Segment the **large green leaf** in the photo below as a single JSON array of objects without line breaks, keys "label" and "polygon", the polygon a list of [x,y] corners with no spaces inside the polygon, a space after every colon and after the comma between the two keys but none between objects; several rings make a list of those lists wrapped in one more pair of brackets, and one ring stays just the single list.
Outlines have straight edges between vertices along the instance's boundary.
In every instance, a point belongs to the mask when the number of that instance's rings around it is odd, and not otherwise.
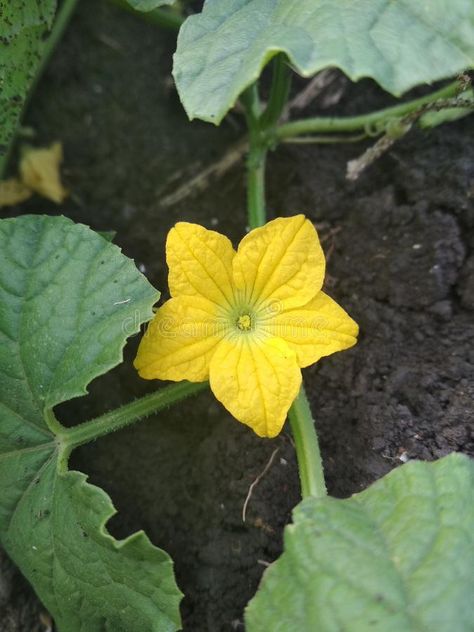
[{"label": "large green leaf", "polygon": [[473,632],[474,622],[474,462],[461,455],[452,455],[434,463],[413,462],[400,467],[365,491],[346,500],[309,498],[301,503],[294,512],[294,524],[285,529],[285,550],[280,559],[266,571],[261,587],[246,611],[247,632],[343,632]]},{"label": "large green leaf", "polygon": [[56,8],[56,0],[0,0],[0,171],[2,166],[2,157],[6,154],[10,142],[14,134],[30,85],[34,78],[46,45],[47,35],[52,25]]},{"label": "large green leaf", "polygon": [[326,67],[339,66],[353,81],[363,77],[372,77],[386,90],[397,95],[420,83],[428,83],[460,72],[474,64],[474,1],[467,0],[207,0],[201,14],[190,16],[180,30],[173,71],[180,97],[188,115],[218,124],[243,90],[257,79],[264,65],[279,51],[285,52],[298,73],[307,77]]},{"label": "large green leaf", "polygon": [[105,524],[114,512],[111,501],[103,491],[87,483],[84,474],[67,470],[67,451],[62,437],[64,432],[52,413],[54,405],[85,393],[88,382],[120,362],[126,338],[152,317],[152,307],[159,295],[118,248],[88,228],[61,217],[26,216],[0,222],[0,539],[9,554],[27,577],[54,618],[60,632],[168,632],[179,628],[179,602],[181,595],[174,582],[171,559],[164,552],[152,546],[144,533],[137,533],[123,541],[117,541],[106,531]]}]

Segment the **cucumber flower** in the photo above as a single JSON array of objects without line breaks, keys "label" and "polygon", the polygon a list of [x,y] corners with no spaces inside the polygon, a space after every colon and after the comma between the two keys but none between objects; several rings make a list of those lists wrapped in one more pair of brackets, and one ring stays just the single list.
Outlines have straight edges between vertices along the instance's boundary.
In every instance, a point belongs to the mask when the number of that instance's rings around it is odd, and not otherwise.
[{"label": "cucumber flower", "polygon": [[260,437],[274,437],[281,431],[289,408],[299,392],[302,381],[301,368],[312,364],[322,357],[353,346],[356,342],[358,327],[342,308],[321,290],[325,271],[325,259],[315,228],[302,214],[288,218],[278,218],[252,231],[242,239],[236,253],[227,237],[196,224],[180,222],[169,232],[166,248],[171,298],[158,309],[140,344],[134,366],[144,379],[200,382],[208,380],[215,396],[237,420],[250,426]]}]

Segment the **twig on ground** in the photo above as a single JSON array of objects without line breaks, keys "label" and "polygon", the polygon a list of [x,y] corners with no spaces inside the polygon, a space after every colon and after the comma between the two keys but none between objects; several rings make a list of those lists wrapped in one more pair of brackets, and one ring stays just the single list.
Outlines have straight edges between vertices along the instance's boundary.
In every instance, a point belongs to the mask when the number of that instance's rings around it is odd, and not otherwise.
[{"label": "twig on ground", "polygon": [[[311,79],[303,89],[290,100],[285,108],[281,117],[281,121],[287,121],[292,111],[305,109],[308,105],[321,95],[327,88],[337,81],[339,75],[333,70],[328,69],[320,72],[312,79]],[[326,97],[323,104],[321,104],[323,108],[336,104],[340,99],[346,87],[343,85]]]},{"label": "twig on ground", "polygon": [[356,181],[365,170],[388,151],[398,139],[387,134],[377,140],[375,144],[367,149],[362,155],[355,159],[348,162],[347,165],[346,178],[351,181]]},{"label": "twig on ground", "polygon": [[[181,202],[185,199],[203,192],[213,180],[220,178],[241,161],[248,150],[248,138],[243,138],[230,147],[221,158],[201,171],[194,177],[172,193],[160,200],[159,207],[168,208]],[[282,120],[287,119],[292,109],[303,109],[337,79],[338,75],[333,71],[328,70],[320,73],[309,82],[307,86],[290,101],[282,116]],[[331,95],[331,105],[339,99],[343,91],[339,89],[336,93]],[[240,111],[239,101],[234,110]],[[337,139],[331,142],[338,142]],[[315,142],[312,138],[310,142]],[[319,142],[329,142],[322,140]],[[297,142],[306,142],[302,140]]]},{"label": "twig on ground", "polygon": [[53,623],[51,617],[48,613],[44,612],[40,612],[39,617],[41,625],[44,627],[44,632],[52,632],[53,630]]},{"label": "twig on ground", "polygon": [[248,141],[246,137],[235,144],[216,162],[210,165],[172,193],[160,200],[160,206],[165,208],[173,206],[182,201],[186,198],[197,194],[206,189],[209,185],[211,180],[221,177],[243,158],[248,149]]},{"label": "twig on ground", "polygon": [[257,563],[265,567],[269,567],[271,564],[272,563],[262,559],[259,559],[258,558]]},{"label": "twig on ground", "polygon": [[244,503],[242,511],[242,520],[245,524],[246,520],[246,514],[248,505],[252,495],[254,489],[265,475],[272,465],[276,455],[279,451],[280,448],[276,448],[271,455],[269,460],[263,470],[251,484],[248,491],[247,496]]},{"label": "twig on ground", "polygon": [[[322,244],[329,239],[334,237],[336,235],[342,230],[342,226],[338,225],[334,227],[329,227],[328,232],[320,236],[320,243]],[[317,231],[324,231],[328,226],[326,222],[320,224],[316,224]]]}]

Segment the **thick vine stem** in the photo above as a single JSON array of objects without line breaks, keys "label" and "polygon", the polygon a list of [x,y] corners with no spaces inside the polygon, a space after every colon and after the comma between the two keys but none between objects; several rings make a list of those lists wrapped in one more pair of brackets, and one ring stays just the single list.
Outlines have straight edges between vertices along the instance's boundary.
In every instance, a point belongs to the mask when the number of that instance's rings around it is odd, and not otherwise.
[{"label": "thick vine stem", "polygon": [[[391,107],[366,114],[350,117],[318,117],[292,121],[276,128],[273,133],[274,142],[280,142],[303,135],[324,133],[339,133],[376,130],[382,125],[392,119],[403,117],[441,99],[446,99],[457,95],[463,90],[460,81],[456,80],[448,85],[426,96]],[[381,127],[380,134],[385,130]]]},{"label": "thick vine stem", "polygon": [[163,388],[156,392],[133,401],[115,410],[109,412],[99,417],[70,428],[63,428],[57,434],[62,447],[68,453],[78,446],[85,444],[146,417],[201,391],[208,387],[208,382],[196,383],[182,381]]}]

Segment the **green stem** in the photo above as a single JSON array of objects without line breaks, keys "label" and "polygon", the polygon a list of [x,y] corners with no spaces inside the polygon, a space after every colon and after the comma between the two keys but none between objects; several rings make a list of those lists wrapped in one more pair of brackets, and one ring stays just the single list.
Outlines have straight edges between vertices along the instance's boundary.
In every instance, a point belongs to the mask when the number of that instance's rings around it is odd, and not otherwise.
[{"label": "green stem", "polygon": [[256,83],[246,90],[241,99],[245,109],[247,124],[249,131],[249,152],[247,158],[247,201],[249,224],[250,228],[261,226],[266,222],[265,197],[265,171],[267,151],[267,147],[263,139],[262,130],[260,123],[261,113],[261,108],[257,85]]},{"label": "green stem", "polygon": [[289,68],[284,54],[278,54],[275,58],[273,64],[273,73],[272,84],[268,103],[266,109],[261,117],[260,124],[262,128],[272,127],[276,125],[282,113],[288,99],[291,85],[291,72]]},{"label": "green stem", "polygon": [[248,164],[247,195],[249,227],[254,228],[264,225],[266,221],[265,198],[265,180],[266,150],[261,148],[251,147],[247,160]]},{"label": "green stem", "polygon": [[366,139],[369,137],[365,132],[361,134],[340,136],[334,135],[325,135],[309,136],[293,137],[285,139],[282,142],[289,144],[330,144],[345,143],[358,142]]},{"label": "green stem", "polygon": [[23,114],[40,79],[50,60],[52,55],[64,33],[68,25],[74,10],[75,10],[78,0],[63,0],[54,22],[53,27],[44,47],[42,56],[38,65],[33,79],[30,85],[27,97],[23,105],[22,112],[18,120],[17,128],[11,139],[5,154],[0,160],[0,179],[3,177],[9,161],[13,147],[14,142],[20,126]]},{"label": "green stem", "polygon": [[259,120],[261,116],[261,103],[260,101],[257,81],[248,87],[240,96],[240,100],[243,104],[248,127],[249,129],[249,133],[259,131]]},{"label": "green stem", "polygon": [[324,477],[324,473],[317,435],[308,400],[305,393],[303,385],[299,394],[290,409],[289,414],[289,418],[294,439],[297,458],[298,462],[301,485],[301,489],[303,498],[308,496],[323,497],[327,494]]},{"label": "green stem", "polygon": [[459,81],[456,81],[426,96],[395,106],[387,108],[367,114],[351,117],[332,118],[326,117],[317,117],[293,121],[276,128],[274,138],[276,142],[302,135],[317,133],[346,132],[363,131],[393,118],[402,117],[421,108],[426,105],[435,101],[457,95],[461,89]]},{"label": "green stem", "polygon": [[159,8],[149,11],[137,11],[125,0],[112,0],[113,4],[137,16],[150,23],[160,27],[175,31],[178,31],[186,18],[172,9],[159,9]]},{"label": "green stem", "polygon": [[138,399],[99,417],[71,428],[63,428],[59,435],[62,446],[68,452],[77,447],[95,440],[103,436],[159,411],[207,388],[207,382],[199,383],[192,383],[184,381],[162,388],[156,392]]},{"label": "green stem", "polygon": [[[289,410],[289,417],[294,438],[300,476],[302,497],[311,496],[322,497],[326,495],[322,462],[316,432],[308,401],[302,384],[301,391]],[[262,120],[259,116],[260,105],[257,87],[253,86],[242,96],[242,102],[245,108],[249,134],[250,149],[247,164],[248,205],[248,220],[251,230],[264,224],[266,220],[265,203],[265,165],[268,146],[263,139]]]}]

